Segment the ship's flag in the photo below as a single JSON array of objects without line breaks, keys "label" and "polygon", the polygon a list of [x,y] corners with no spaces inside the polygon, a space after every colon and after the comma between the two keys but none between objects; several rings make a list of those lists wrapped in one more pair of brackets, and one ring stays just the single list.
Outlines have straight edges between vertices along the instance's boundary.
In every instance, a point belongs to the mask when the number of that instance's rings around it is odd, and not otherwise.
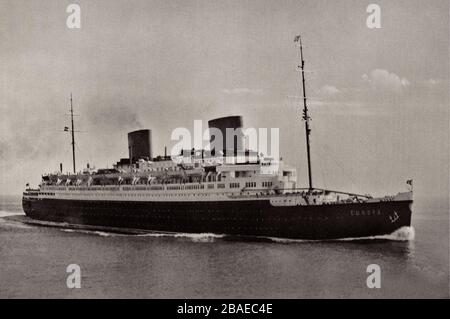
[{"label": "ship's flag", "polygon": [[64,129],[65,132],[69,132],[69,127],[65,126]]},{"label": "ship's flag", "polygon": [[299,41],[301,37],[302,36],[298,35],[296,36],[295,37],[294,42],[299,42]]}]

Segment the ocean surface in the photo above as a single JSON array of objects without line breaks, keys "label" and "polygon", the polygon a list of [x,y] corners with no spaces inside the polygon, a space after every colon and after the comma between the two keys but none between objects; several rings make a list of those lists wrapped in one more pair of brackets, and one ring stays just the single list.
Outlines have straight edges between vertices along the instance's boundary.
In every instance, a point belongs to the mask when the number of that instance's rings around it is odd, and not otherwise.
[{"label": "ocean surface", "polygon": [[[0,200],[0,298],[449,298],[449,224],[447,203],[421,205],[413,212],[413,228],[406,235],[411,240],[395,236],[379,239],[332,241],[319,242],[269,239],[247,241],[208,234],[180,234],[164,235],[152,233],[141,235],[123,235],[106,232],[47,227],[27,224],[21,208],[20,197],[2,196]],[[66,282],[68,274],[66,270],[69,264],[78,264],[81,270],[81,289],[68,289]],[[381,288],[368,289],[366,282],[368,275],[367,266],[371,264],[378,264],[381,270]]]}]

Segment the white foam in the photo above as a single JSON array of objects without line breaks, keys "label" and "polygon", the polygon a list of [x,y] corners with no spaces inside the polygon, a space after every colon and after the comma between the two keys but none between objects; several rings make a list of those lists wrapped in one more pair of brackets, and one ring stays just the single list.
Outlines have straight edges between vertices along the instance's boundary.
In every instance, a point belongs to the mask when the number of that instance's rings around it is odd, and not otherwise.
[{"label": "white foam", "polygon": [[136,236],[143,237],[166,237],[181,238],[185,238],[193,241],[194,242],[211,242],[217,239],[225,237],[226,235],[217,234],[211,233],[148,233],[144,234],[140,234]]},{"label": "white foam", "polygon": [[[31,229],[32,227],[25,224],[21,222],[12,220],[8,220],[0,217],[0,222],[2,227],[8,227],[22,229]],[[7,216],[11,216],[13,215],[9,215]]]},{"label": "white foam", "polygon": [[314,240],[292,239],[285,238],[267,237],[269,240],[279,243],[297,243],[310,242],[331,241],[349,241],[372,240],[377,240],[384,239],[382,240],[401,241],[410,241],[414,240],[415,236],[415,231],[414,227],[410,226],[403,226],[390,234],[384,235],[371,236],[363,237],[354,237],[334,239]]},{"label": "white foam", "polygon": [[[118,232],[119,228],[111,228],[110,231],[106,227],[102,227],[103,231],[78,228],[70,228],[74,226],[64,222],[34,221],[30,224],[37,224],[61,227],[61,230],[65,232],[74,232],[97,235],[105,237],[114,236],[126,236],[149,237],[162,237],[185,238],[194,242],[212,242],[217,239],[223,238],[229,236],[225,234],[203,233],[187,233],[165,232],[146,232],[143,230],[132,230],[127,234]],[[313,240],[307,239],[295,239],[272,237],[257,236],[252,238],[266,239],[278,243],[300,243],[309,242],[332,241],[349,241],[372,240],[380,240],[378,239],[397,241],[413,241],[415,236],[415,229],[411,226],[404,226],[390,234],[364,237],[354,237],[334,239]],[[23,215],[25,214],[1,211],[0,212],[0,217],[18,215]],[[122,229],[125,231],[128,229]]]},{"label": "white foam", "polygon": [[[62,229],[62,231],[83,233],[97,235],[105,237],[112,236],[125,236],[148,237],[163,237],[182,238],[190,240],[194,242],[213,242],[214,240],[223,238],[227,236],[226,234],[202,233],[184,233],[162,232],[153,232],[138,234],[140,233],[132,234],[122,234],[111,232],[77,229]],[[415,231],[413,227],[405,226],[390,234],[364,237],[354,237],[334,239],[315,240],[303,239],[295,239],[272,237],[256,237],[254,238],[266,239],[278,243],[301,243],[310,242],[333,241],[348,241],[371,240],[378,240],[380,239],[396,241],[409,241],[414,239],[415,235]]]},{"label": "white foam", "polygon": [[210,233],[195,233],[191,234],[187,233],[178,233],[180,234],[175,234],[175,238],[185,238],[193,241],[194,242],[212,242],[217,239],[223,238],[226,235],[222,235]]},{"label": "white foam", "polygon": [[[117,236],[123,236],[146,237],[161,237],[184,238],[190,240],[194,242],[211,242],[216,239],[225,237],[225,235],[216,234],[210,233],[184,233],[162,232],[158,232],[138,233],[140,232],[126,234],[114,232],[115,231],[108,232],[108,229],[101,231],[95,230],[67,228],[64,228],[60,230],[64,232],[75,233],[80,233],[87,234],[96,235],[104,237]],[[63,223],[60,223],[61,226],[67,227],[67,225],[63,225]],[[57,223],[51,223],[54,225]]]},{"label": "white foam", "polygon": [[27,226],[26,225],[19,221],[12,220],[6,219],[3,217],[18,216],[23,216],[24,214],[25,213],[15,212],[5,211],[1,210],[0,213],[0,222],[1,222],[3,226],[14,227],[12,228],[29,229],[33,227]]},{"label": "white foam", "polygon": [[5,227],[5,226],[8,227],[20,229],[31,229],[32,227],[26,225],[19,222],[9,221],[2,221],[2,226]]},{"label": "white foam", "polygon": [[415,235],[415,231],[413,227],[411,226],[403,226],[392,233],[390,234],[365,237],[353,238],[349,238],[337,239],[341,241],[363,240],[375,240],[380,239],[396,241],[409,241],[414,240]]},{"label": "white foam", "polygon": [[81,229],[65,228],[60,231],[71,233],[78,233],[96,235],[104,237],[117,236],[123,236],[146,237],[161,237],[182,238],[190,240],[194,242],[212,242],[216,239],[225,237],[225,235],[222,235],[210,233],[184,233],[160,232],[138,233],[134,234],[132,233],[128,234],[124,234],[112,232]]},{"label": "white foam", "polygon": [[274,242],[279,243],[286,243],[284,244],[293,243],[297,243],[312,242],[316,242],[321,240],[314,240],[296,239],[283,238],[273,237],[258,237],[261,238],[266,238]]},{"label": "white foam", "polygon": [[25,214],[20,212],[16,212],[6,211],[0,210],[0,217],[16,216],[17,215],[25,215]]},{"label": "white foam", "polygon": [[117,234],[100,231],[85,230],[79,229],[61,229],[61,231],[71,233],[80,233],[96,235],[104,237],[106,237],[119,235],[121,234]]}]

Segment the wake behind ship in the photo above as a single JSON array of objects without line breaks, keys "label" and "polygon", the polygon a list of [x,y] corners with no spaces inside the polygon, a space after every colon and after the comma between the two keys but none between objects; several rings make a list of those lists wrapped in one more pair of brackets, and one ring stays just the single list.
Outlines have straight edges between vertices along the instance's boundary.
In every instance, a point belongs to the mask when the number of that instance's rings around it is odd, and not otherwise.
[{"label": "wake behind ship", "polygon": [[[274,237],[298,239],[329,239],[365,237],[390,234],[403,227],[411,225],[412,191],[376,198],[364,195],[314,188],[312,182],[309,136],[311,132],[306,99],[303,55],[301,39],[298,35],[295,39],[300,49],[303,98],[303,117],[305,127],[309,188],[297,188],[297,171],[284,163],[281,159],[265,156],[244,148],[242,140],[242,118],[238,116],[225,117],[209,121],[209,128],[218,130],[223,136],[222,145],[233,145],[232,149],[225,147],[210,150],[182,150],[177,156],[152,156],[151,130],[142,130],[128,133],[129,158],[120,160],[112,169],[92,169],[88,167],[81,172],[76,172],[72,98],[71,103],[72,125],[70,131],[72,135],[73,174],[54,173],[42,176],[42,181],[37,189],[27,188],[23,194],[23,207],[25,214],[33,219],[78,225],[101,226],[129,229],[169,232],[226,234],[230,235]],[[228,128],[239,134],[232,136],[234,143],[229,143]]]}]

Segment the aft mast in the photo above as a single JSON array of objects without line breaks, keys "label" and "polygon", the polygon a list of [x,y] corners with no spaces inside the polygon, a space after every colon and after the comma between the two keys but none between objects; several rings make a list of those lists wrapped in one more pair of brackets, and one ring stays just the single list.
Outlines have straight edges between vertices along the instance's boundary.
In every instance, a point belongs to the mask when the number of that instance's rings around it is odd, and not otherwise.
[{"label": "aft mast", "polygon": [[301,36],[299,35],[295,37],[294,43],[295,42],[299,44],[300,54],[301,63],[299,67],[300,67],[302,76],[302,80],[303,102],[303,114],[302,118],[305,122],[305,127],[306,143],[307,151],[308,171],[309,189],[311,190],[313,189],[312,180],[311,166],[310,147],[310,142],[309,138],[311,131],[309,124],[310,118],[308,114],[307,102],[305,86],[305,72],[304,65],[305,67],[305,62],[303,58],[303,52]]}]

